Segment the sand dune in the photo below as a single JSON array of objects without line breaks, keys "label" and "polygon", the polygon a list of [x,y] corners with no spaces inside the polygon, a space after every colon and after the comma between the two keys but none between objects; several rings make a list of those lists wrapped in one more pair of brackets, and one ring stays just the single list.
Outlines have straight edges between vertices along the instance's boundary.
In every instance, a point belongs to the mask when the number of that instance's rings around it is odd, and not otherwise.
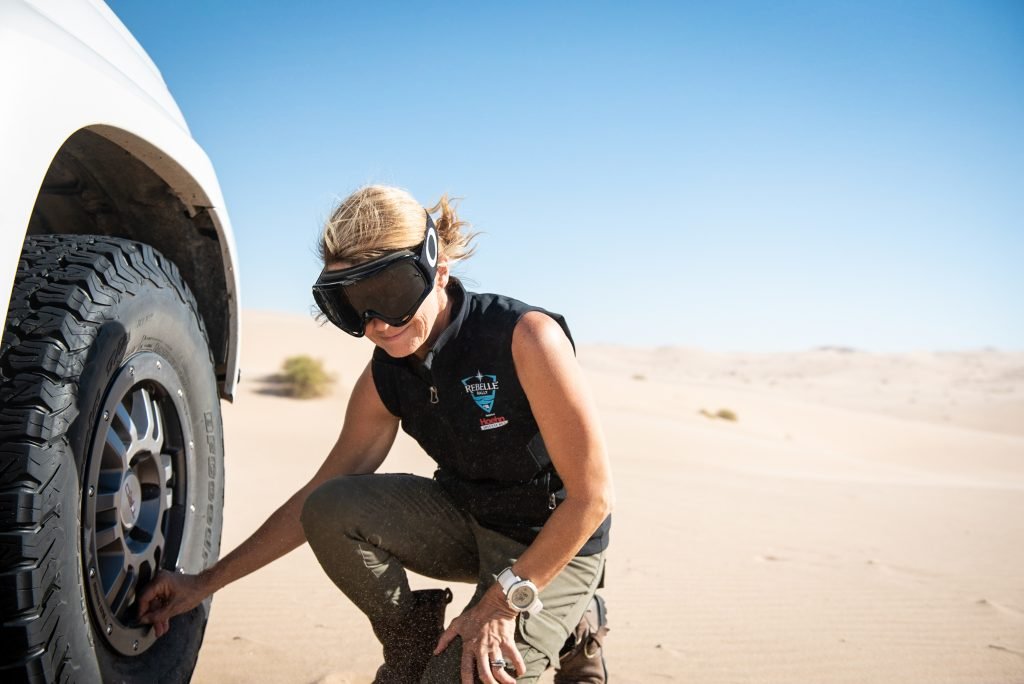
[{"label": "sand dune", "polygon": [[[794,354],[723,354],[683,349],[645,350],[600,346],[580,348],[579,355],[597,399],[613,460],[617,498],[607,589],[612,628],[607,651],[612,677],[619,682],[1024,682],[1024,354],[992,350],[884,355],[830,347]],[[313,473],[337,435],[350,385],[369,357],[370,345],[299,316],[247,311],[244,322],[243,381],[236,404],[225,408],[228,471],[223,550],[234,548]],[[194,682],[369,682],[381,653],[363,617],[333,588],[306,547],[218,593]],[[276,396],[265,379],[277,371],[284,358],[301,352],[321,358],[339,380],[332,396],[302,402]],[[384,469],[429,474],[432,463],[403,435]],[[736,413],[737,421],[706,417],[722,408]],[[468,599],[468,587],[456,588],[456,601]]]}]

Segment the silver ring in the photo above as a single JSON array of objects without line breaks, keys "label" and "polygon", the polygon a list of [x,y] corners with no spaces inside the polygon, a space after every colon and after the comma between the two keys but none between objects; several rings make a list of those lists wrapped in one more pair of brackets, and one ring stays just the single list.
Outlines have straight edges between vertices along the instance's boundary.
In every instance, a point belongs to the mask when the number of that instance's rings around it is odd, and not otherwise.
[{"label": "silver ring", "polygon": [[502,658],[497,658],[499,659],[494,659],[490,661],[491,668],[497,668],[504,669],[508,663]]}]

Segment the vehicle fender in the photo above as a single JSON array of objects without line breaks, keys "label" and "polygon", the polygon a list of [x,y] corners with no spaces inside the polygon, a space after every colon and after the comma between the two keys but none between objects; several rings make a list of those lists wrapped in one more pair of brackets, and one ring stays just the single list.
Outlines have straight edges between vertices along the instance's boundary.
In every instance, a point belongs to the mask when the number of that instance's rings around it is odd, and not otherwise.
[{"label": "vehicle fender", "polygon": [[0,5],[0,153],[6,160],[0,167],[0,311],[6,319],[8,301],[25,233],[43,180],[57,152],[68,138],[83,128],[103,136],[127,150],[163,179],[191,213],[205,208],[217,233],[224,268],[227,353],[221,394],[232,397],[238,373],[239,323],[238,280],[235,243],[222,193],[209,158],[191,136],[181,114],[153,62],[108,7],[101,2],[1,0]]}]

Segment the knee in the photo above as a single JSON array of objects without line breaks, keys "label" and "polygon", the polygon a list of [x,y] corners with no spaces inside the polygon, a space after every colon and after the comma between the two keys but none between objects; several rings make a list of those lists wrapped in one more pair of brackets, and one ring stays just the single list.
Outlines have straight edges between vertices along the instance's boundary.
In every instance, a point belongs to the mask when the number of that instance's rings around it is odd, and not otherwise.
[{"label": "knee", "polygon": [[339,499],[335,493],[335,481],[332,480],[320,486],[308,495],[303,505],[300,517],[300,522],[308,540],[322,529],[326,521],[337,520],[334,503]]},{"label": "knee", "polygon": [[329,481],[321,485],[308,495],[303,505],[299,519],[308,541],[320,534],[328,530],[334,533],[345,530],[350,524],[355,504],[358,499],[357,488],[351,485],[352,476],[343,476]]}]

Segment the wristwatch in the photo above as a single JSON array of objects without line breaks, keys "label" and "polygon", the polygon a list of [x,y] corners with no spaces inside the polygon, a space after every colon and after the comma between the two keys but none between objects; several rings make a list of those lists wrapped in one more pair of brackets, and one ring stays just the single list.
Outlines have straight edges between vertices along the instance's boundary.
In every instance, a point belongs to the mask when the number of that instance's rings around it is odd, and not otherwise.
[{"label": "wristwatch", "polygon": [[539,592],[535,584],[529,580],[519,578],[509,566],[498,574],[497,580],[503,591],[509,606],[517,612],[531,614],[539,612],[543,605],[539,597]]}]

